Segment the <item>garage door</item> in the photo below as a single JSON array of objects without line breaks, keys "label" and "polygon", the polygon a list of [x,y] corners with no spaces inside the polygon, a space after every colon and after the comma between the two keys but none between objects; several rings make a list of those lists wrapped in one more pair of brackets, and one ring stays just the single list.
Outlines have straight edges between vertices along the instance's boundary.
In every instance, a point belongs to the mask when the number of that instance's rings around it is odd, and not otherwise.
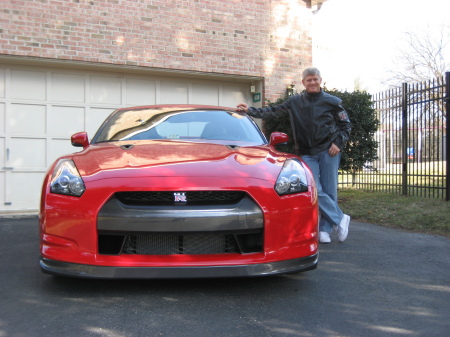
[{"label": "garage door", "polygon": [[70,145],[70,135],[80,131],[87,131],[91,138],[103,120],[116,108],[125,106],[178,103],[183,104],[204,104],[234,107],[239,101],[249,101],[248,84],[197,79],[131,74],[36,67],[13,65],[0,65],[0,211],[37,210],[39,206],[40,190],[46,170],[58,156],[79,150]]}]

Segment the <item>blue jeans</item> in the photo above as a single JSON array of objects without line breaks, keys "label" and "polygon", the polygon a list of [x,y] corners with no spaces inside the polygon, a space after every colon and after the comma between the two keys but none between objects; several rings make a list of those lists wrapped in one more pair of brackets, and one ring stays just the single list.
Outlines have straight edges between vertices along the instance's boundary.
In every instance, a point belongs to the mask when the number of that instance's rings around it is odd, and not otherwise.
[{"label": "blue jeans", "polygon": [[329,155],[327,150],[315,155],[302,155],[302,158],[310,168],[314,176],[316,183],[318,195],[320,216],[319,231],[331,233],[333,229],[333,226],[338,226],[343,216],[343,211],[339,208],[337,200],[338,172],[341,157],[340,153],[333,157]]}]

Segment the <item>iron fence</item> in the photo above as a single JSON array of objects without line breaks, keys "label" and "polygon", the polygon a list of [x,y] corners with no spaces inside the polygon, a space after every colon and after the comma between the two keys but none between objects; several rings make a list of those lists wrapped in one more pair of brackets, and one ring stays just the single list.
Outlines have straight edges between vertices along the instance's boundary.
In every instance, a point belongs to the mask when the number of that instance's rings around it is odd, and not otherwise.
[{"label": "iron fence", "polygon": [[355,187],[361,189],[435,198],[443,198],[450,201],[450,162],[448,158],[448,151],[450,147],[448,114],[450,110],[450,71],[443,77],[420,83],[409,84],[405,83],[400,87],[383,92],[373,96],[374,105],[380,124],[375,136],[378,143],[378,160],[372,163],[368,163],[363,171],[354,175],[344,172],[340,172],[339,187]]}]

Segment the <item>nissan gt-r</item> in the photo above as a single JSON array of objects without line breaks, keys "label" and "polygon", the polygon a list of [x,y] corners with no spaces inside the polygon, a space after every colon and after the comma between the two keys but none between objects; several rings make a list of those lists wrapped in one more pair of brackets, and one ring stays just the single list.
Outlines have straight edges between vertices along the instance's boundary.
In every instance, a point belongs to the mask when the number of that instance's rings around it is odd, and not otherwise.
[{"label": "nissan gt-r", "polygon": [[276,145],[288,142],[288,135],[278,132],[271,133],[269,142],[254,121],[246,115],[226,107],[190,105],[158,105],[116,109],[105,121],[90,141],[85,131],[71,136],[72,145],[80,147],[80,151],[60,158],[50,167],[43,183],[40,212],[40,268],[45,273],[61,276],[96,278],[192,278],[258,276],[281,274],[316,269],[318,262],[318,203],[316,187],[310,170],[298,156],[277,150]]}]

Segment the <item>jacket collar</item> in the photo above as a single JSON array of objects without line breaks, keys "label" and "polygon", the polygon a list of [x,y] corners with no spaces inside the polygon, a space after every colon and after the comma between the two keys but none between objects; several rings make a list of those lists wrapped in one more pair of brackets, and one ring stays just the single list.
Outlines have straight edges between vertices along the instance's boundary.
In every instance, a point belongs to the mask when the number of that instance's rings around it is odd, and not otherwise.
[{"label": "jacket collar", "polygon": [[314,99],[315,98],[323,96],[324,94],[323,90],[321,88],[320,92],[316,93],[310,93],[305,91],[305,96],[310,100]]}]

